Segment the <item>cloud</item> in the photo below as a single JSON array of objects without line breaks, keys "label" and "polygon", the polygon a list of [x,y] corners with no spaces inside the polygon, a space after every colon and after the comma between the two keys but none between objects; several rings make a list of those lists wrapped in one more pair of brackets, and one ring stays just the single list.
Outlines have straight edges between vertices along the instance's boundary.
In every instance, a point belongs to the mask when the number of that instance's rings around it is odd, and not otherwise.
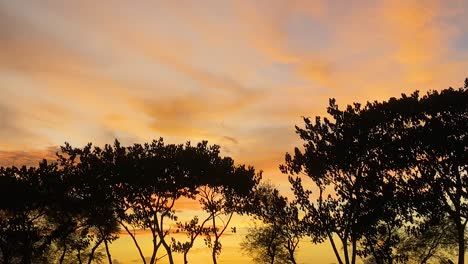
[{"label": "cloud", "polygon": [[[48,144],[50,143],[47,138],[36,129],[34,127],[35,124],[47,125],[54,121],[52,120],[45,121],[38,113],[26,111],[17,105],[10,103],[2,103],[0,100],[0,136],[3,140],[0,143],[0,149],[7,150],[14,150],[20,148],[27,148],[33,146],[37,143]],[[16,98],[7,96],[7,98],[2,98],[14,102]],[[48,111],[44,106],[44,111]]]},{"label": "cloud", "polygon": [[41,4],[24,0],[0,2],[0,71],[0,147],[8,164],[14,161],[17,150],[35,153],[25,162],[32,162],[41,150],[67,142],[80,146],[90,141],[98,145],[111,142],[117,137],[125,144],[147,141],[162,136],[171,142],[197,141],[205,139],[221,145],[223,153],[242,163],[253,164],[266,171],[267,177],[274,177],[285,152],[300,144],[293,126],[302,123],[301,116],[324,115],[329,96],[335,97],[340,105],[358,101],[381,99],[417,89],[422,91],[460,85],[466,74],[468,55],[466,33],[468,25],[465,14],[468,7],[465,1],[396,2],[392,1],[362,2],[308,1],[210,1],[134,2],[118,1],[112,4],[85,0],[66,4],[53,0]]},{"label": "cloud", "polygon": [[312,59],[309,61],[307,61],[301,64],[297,67],[298,74],[305,79],[310,81],[314,83],[314,82],[324,87],[329,87],[331,88],[336,87],[336,82],[335,78],[336,74],[334,72],[333,65],[331,62],[321,59]]},{"label": "cloud", "polygon": [[223,136],[223,140],[224,139],[235,144],[238,144],[239,143],[237,139],[233,137],[227,136]]},{"label": "cloud", "polygon": [[52,146],[44,149],[26,150],[4,151],[0,151],[0,166],[6,167],[11,166],[15,166],[19,167],[24,165],[29,166],[37,166],[39,162],[45,159],[49,161],[56,161],[56,154],[61,148],[54,146]]}]

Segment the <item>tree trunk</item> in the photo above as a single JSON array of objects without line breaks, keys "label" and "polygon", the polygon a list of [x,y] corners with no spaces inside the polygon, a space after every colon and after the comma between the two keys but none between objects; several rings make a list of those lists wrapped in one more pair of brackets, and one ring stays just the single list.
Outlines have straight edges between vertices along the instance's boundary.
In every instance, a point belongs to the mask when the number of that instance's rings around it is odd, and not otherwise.
[{"label": "tree trunk", "polygon": [[79,264],[82,264],[81,254],[81,250],[79,248],[78,251],[77,256]]},{"label": "tree trunk", "polygon": [[169,262],[169,264],[174,264],[173,256],[172,255],[172,251],[170,247],[166,242],[163,237],[159,238],[161,239],[162,244],[166,250]]},{"label": "tree trunk", "polygon": [[342,239],[342,243],[344,252],[344,259],[346,264],[350,264],[348,250],[348,244],[346,238],[344,239]]},{"label": "tree trunk", "polygon": [[153,250],[151,258],[149,262],[149,264],[154,264],[156,262],[157,258],[157,252],[158,248],[157,243],[157,237],[154,229],[150,228],[152,233],[153,238],[152,240],[153,246]]},{"label": "tree trunk", "polygon": [[215,235],[215,241],[213,245],[212,252],[212,256],[213,264],[217,264],[216,251],[217,251],[218,243],[218,239]]},{"label": "tree trunk", "polygon": [[464,264],[465,246],[465,226],[460,223],[457,223],[458,244],[458,264]]},{"label": "tree trunk", "polygon": [[121,225],[126,231],[129,234],[133,241],[135,245],[136,246],[143,263],[145,264],[147,263],[141,248],[140,247],[137,240],[136,241],[135,235],[131,232],[127,226],[122,223],[124,222],[119,222]]},{"label": "tree trunk", "polygon": [[103,241],[101,238],[100,242],[99,240],[92,249],[89,255],[88,260],[88,264],[92,264],[91,263],[94,258],[95,253],[97,249]]},{"label": "tree trunk", "polygon": [[293,248],[288,248],[289,256],[289,260],[290,260],[292,264],[297,264],[295,259],[294,252],[292,249]]},{"label": "tree trunk", "polygon": [[290,260],[292,264],[297,264],[295,260],[295,257],[291,257]]},{"label": "tree trunk", "polygon": [[216,253],[213,249],[212,254],[212,256],[213,264],[217,264]]},{"label": "tree trunk", "polygon": [[337,259],[339,264],[343,264],[343,262],[338,251],[335,243],[331,234],[327,233],[327,235],[332,246],[333,250],[334,253]]},{"label": "tree trunk", "polygon": [[106,252],[108,259],[108,263],[111,264],[112,264],[112,259],[109,248],[108,243],[108,241],[106,240],[104,240]]},{"label": "tree trunk", "polygon": [[60,258],[59,263],[62,264],[64,261],[66,253],[67,247],[66,243],[64,243],[64,245],[61,257]]},{"label": "tree trunk", "polygon": [[356,263],[357,247],[357,242],[355,238],[353,236],[352,247],[352,259],[351,263],[354,264]]},{"label": "tree trunk", "polygon": [[184,264],[188,264],[188,258],[187,257],[188,251],[184,251],[183,257],[184,259]]}]

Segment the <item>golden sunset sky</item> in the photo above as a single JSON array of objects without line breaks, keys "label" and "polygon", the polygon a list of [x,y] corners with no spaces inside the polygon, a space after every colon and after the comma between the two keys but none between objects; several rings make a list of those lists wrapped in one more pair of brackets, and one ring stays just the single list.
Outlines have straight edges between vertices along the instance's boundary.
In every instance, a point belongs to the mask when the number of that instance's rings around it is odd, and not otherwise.
[{"label": "golden sunset sky", "polygon": [[302,144],[294,132],[294,124],[301,125],[303,116],[323,115],[330,97],[336,98],[339,104],[384,99],[417,90],[441,89],[449,86],[460,87],[468,72],[468,1],[461,0],[447,1],[315,1],[173,0],[167,1],[81,0],[77,1],[51,0],[0,0],[0,165],[33,164],[41,158],[53,156],[58,146],[66,141],[80,147],[90,141],[100,146],[117,138],[126,145],[164,137],[170,143],[196,142],[204,140],[221,145],[223,154],[233,157],[237,162],[250,164],[264,171],[264,176],[285,190],[289,189],[288,179],[277,170],[286,152]]}]

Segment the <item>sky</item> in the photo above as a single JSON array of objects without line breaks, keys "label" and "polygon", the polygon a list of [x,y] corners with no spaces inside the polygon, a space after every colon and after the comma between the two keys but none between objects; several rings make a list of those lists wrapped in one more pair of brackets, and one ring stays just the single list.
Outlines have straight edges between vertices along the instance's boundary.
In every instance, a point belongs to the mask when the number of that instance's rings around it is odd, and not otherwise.
[{"label": "sky", "polygon": [[447,1],[378,1],[232,0],[110,1],[0,0],[0,165],[32,164],[44,157],[52,157],[59,146],[66,141],[75,146],[82,146],[89,142],[99,145],[113,142],[116,137],[124,144],[147,142],[160,137],[171,143],[196,142],[204,140],[221,145],[223,154],[233,157],[237,163],[251,164],[264,171],[264,178],[288,190],[287,178],[277,170],[285,153],[302,144],[295,133],[294,125],[302,126],[302,116],[324,115],[329,98],[336,98],[339,105],[370,100],[381,100],[418,90],[423,91],[461,86],[468,73],[468,1],[459,0]]}]

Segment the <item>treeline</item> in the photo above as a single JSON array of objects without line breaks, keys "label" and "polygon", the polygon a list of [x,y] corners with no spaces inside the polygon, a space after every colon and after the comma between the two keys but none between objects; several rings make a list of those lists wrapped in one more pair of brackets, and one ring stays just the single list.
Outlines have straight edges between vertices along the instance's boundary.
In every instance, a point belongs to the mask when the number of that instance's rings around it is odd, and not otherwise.
[{"label": "treeline", "polygon": [[[304,145],[286,156],[280,169],[289,179],[294,196],[289,200],[272,185],[261,181],[261,174],[252,167],[236,165],[230,157],[220,157],[220,147],[203,142],[194,146],[189,143],[180,145],[165,144],[162,139],[147,144],[122,147],[118,141],[101,149],[88,145],[82,148],[74,148],[67,144],[62,147],[55,162],[42,162],[36,167],[9,167],[0,169],[0,256],[4,263],[87,263],[105,259],[112,264],[109,246],[123,229],[131,237],[143,263],[155,263],[163,257],[173,264],[173,253],[183,254],[184,263],[188,263],[188,254],[197,239],[202,238],[210,249],[212,262],[216,263],[222,248],[221,239],[235,213],[250,215],[263,223],[250,229],[240,246],[259,263],[296,263],[296,249],[305,239],[315,243],[329,243],[339,264],[355,264],[359,258],[367,263],[385,264],[394,263],[464,263],[468,212],[468,79],[463,88],[431,91],[421,96],[418,92],[381,102],[355,103],[341,110],[331,98],[327,117],[304,118],[304,126],[295,128]],[[197,200],[205,213],[186,222],[179,221],[174,207],[180,198]],[[149,230],[152,238],[152,251],[149,255],[141,249],[134,231],[141,229]],[[177,241],[169,235],[174,225],[188,236],[185,241]]]},{"label": "treeline", "polygon": [[295,196],[292,204],[304,214],[300,221],[302,231],[316,243],[329,242],[339,263],[356,263],[357,256],[371,263],[425,263],[437,261],[441,263],[464,263],[466,241],[465,236],[468,213],[468,78],[463,88],[456,89],[450,88],[440,92],[432,91],[420,97],[418,92],[381,102],[369,102],[364,105],[356,103],[340,110],[334,99],[330,100],[328,111],[329,117],[304,118],[305,127],[295,127],[304,144],[302,149],[296,148],[292,154],[286,154],[285,163],[279,167],[282,172],[288,174]]},{"label": "treeline", "polygon": [[[212,259],[215,264],[222,248],[220,239],[235,212],[243,214],[246,210],[246,201],[260,180],[260,174],[255,172],[254,168],[235,164],[231,158],[220,156],[219,147],[203,142],[193,146],[189,143],[183,145],[165,144],[161,139],[148,144],[122,147],[118,141],[101,149],[90,144],[82,148],[74,148],[67,144],[62,147],[55,162],[42,161],[38,167],[21,168],[11,167],[0,169],[0,185],[2,197],[0,208],[0,256],[3,263],[88,263],[105,258],[112,264],[112,257],[108,245],[118,238],[119,230],[125,230],[132,239],[143,263],[155,263],[160,256],[158,252],[163,250],[170,263],[174,263],[173,252],[182,253],[187,264],[187,255],[198,236],[203,236],[207,246],[212,250]],[[205,218],[195,217],[187,223],[179,222],[174,205],[182,197],[192,199],[197,198],[201,208],[206,214]],[[152,238],[152,252],[143,252],[136,237],[135,230],[149,230]],[[170,237],[171,227],[175,225],[188,236],[187,241],[176,241]],[[98,251],[103,246],[105,253]]]}]

